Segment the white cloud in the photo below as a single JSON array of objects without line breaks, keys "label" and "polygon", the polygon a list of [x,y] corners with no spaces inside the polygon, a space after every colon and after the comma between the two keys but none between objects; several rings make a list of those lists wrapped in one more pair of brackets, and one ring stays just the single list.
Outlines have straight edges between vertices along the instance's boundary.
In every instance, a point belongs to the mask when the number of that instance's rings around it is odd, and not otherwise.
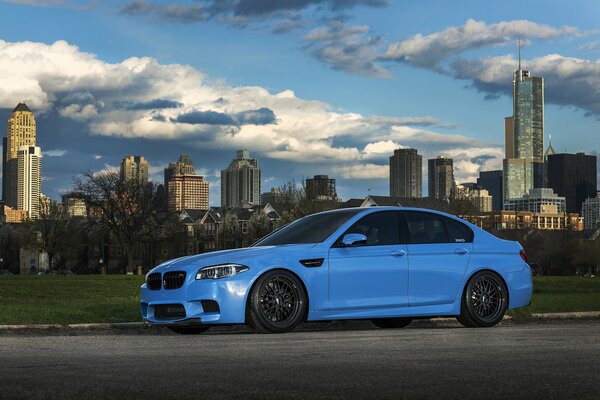
[{"label": "white cloud", "polygon": [[378,156],[385,155],[389,156],[389,155],[393,154],[394,150],[405,147],[401,145],[392,141],[391,139],[386,141],[381,141],[367,144],[363,150],[365,157],[376,155]]},{"label": "white cloud", "polygon": [[368,164],[363,164],[347,165],[333,168],[333,171],[337,174],[344,178],[349,179],[387,179],[389,176],[389,165],[381,165],[366,163]]},{"label": "white cloud", "polygon": [[66,150],[59,149],[55,149],[53,150],[43,151],[43,156],[48,157],[60,157],[64,156],[67,152]]},{"label": "white cloud", "polygon": [[442,31],[426,35],[418,34],[399,42],[391,43],[380,59],[404,62],[417,66],[434,69],[442,69],[441,62],[450,57],[469,50],[511,44],[517,39],[535,38],[545,40],[556,38],[562,36],[578,36],[582,34],[576,27],[564,26],[558,28],[525,20],[506,21],[490,24],[470,19],[462,26],[451,26]]}]

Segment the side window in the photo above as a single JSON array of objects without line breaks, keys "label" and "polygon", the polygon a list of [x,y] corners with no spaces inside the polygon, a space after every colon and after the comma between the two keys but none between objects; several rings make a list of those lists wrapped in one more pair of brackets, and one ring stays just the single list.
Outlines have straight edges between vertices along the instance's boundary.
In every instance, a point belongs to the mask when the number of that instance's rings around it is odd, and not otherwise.
[{"label": "side window", "polygon": [[366,246],[389,245],[401,243],[399,221],[397,212],[387,212],[378,212],[367,215],[358,221],[345,232],[344,235],[350,233],[359,233],[365,235],[367,238]]},{"label": "side window", "polygon": [[446,227],[448,232],[449,238],[451,243],[471,243],[473,240],[473,231],[469,227],[462,223],[458,221],[448,218],[444,218],[446,223]]},{"label": "side window", "polygon": [[409,243],[416,244],[445,243],[449,241],[444,222],[444,217],[435,214],[423,212],[408,212],[403,212],[407,227],[409,238]]}]

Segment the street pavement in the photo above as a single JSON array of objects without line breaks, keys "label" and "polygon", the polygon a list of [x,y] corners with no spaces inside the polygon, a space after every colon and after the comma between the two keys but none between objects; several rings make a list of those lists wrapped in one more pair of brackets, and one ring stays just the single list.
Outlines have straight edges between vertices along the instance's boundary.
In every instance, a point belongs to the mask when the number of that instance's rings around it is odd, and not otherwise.
[{"label": "street pavement", "polygon": [[385,330],[373,328],[367,322],[326,325],[313,324],[297,332],[278,335],[258,335],[239,329],[192,336],[174,335],[161,330],[154,334],[125,333],[117,334],[17,334],[0,336],[0,399],[189,399],[237,398],[276,399],[346,398],[485,399],[600,399],[600,320],[521,324],[507,323],[489,329],[466,329],[452,322],[442,326],[418,322],[401,330]]}]

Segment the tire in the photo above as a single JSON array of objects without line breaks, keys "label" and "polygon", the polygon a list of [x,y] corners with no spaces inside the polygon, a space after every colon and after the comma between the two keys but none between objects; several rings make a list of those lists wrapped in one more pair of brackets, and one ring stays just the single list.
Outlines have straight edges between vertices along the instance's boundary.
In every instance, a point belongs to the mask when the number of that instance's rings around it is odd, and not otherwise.
[{"label": "tire", "polygon": [[508,290],[502,278],[497,274],[491,271],[480,271],[472,276],[466,286],[462,297],[461,306],[461,312],[457,319],[460,323],[466,327],[492,327],[501,321],[508,307]]},{"label": "tire", "polygon": [[296,276],[285,270],[273,270],[265,273],[257,280],[251,291],[247,307],[247,323],[258,333],[283,333],[292,331],[299,324],[303,321],[306,312],[307,298],[301,282]]},{"label": "tire", "polygon": [[409,318],[385,318],[383,319],[373,319],[371,322],[376,326],[380,328],[387,329],[392,329],[403,328],[409,325],[413,320]]},{"label": "tire", "polygon": [[168,329],[178,334],[190,335],[199,334],[206,332],[209,328],[208,326],[167,326]]}]

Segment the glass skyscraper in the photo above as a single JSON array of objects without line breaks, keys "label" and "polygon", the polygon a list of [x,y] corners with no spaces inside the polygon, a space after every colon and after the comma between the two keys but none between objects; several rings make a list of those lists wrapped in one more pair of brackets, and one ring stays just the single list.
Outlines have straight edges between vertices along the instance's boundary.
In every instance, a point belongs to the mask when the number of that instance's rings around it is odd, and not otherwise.
[{"label": "glass skyscraper", "polygon": [[503,172],[504,200],[519,198],[528,194],[530,189],[544,187],[544,156],[543,152],[544,142],[544,83],[542,77],[532,77],[529,71],[522,70],[519,59],[519,68],[513,73],[513,115],[505,119],[505,157],[503,165]]}]

